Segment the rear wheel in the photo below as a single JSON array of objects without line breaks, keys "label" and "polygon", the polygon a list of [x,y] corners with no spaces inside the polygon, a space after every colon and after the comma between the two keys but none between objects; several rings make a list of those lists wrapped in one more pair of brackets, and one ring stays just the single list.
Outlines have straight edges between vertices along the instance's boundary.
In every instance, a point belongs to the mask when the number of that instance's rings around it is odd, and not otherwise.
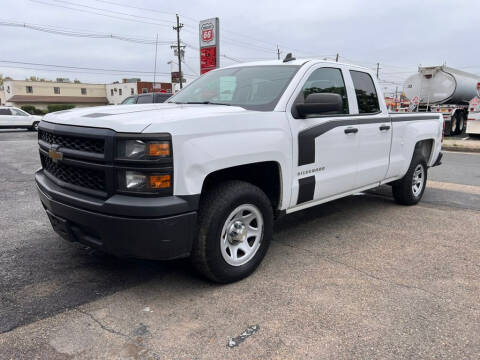
[{"label": "rear wheel", "polygon": [[458,113],[457,130],[458,134],[462,134],[465,132],[466,128],[466,117],[464,112],[460,112]]},{"label": "rear wheel", "polygon": [[195,267],[204,275],[215,282],[226,283],[237,281],[251,274],[258,266],[267,252],[273,232],[273,212],[271,204],[267,196],[257,187],[249,183],[238,181],[230,181],[221,184],[207,193],[202,201],[199,213],[199,225],[198,238],[194,244],[191,259]]},{"label": "rear wheel", "polygon": [[456,135],[458,130],[458,121],[457,114],[455,114],[455,115],[451,117],[450,130],[450,135]]},{"label": "rear wheel", "polygon": [[427,165],[422,155],[415,154],[407,172],[403,178],[393,183],[392,188],[393,197],[397,203],[404,205],[415,205],[420,201],[426,188],[427,174]]}]

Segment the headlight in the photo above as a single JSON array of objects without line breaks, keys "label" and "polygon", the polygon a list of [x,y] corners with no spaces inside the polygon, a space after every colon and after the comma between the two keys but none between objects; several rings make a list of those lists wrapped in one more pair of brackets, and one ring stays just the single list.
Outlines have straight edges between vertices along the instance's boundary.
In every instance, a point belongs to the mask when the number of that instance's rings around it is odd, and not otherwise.
[{"label": "headlight", "polygon": [[127,140],[119,140],[117,144],[117,159],[126,160],[154,160],[171,157],[170,141],[144,140],[129,139]]},{"label": "headlight", "polygon": [[134,171],[130,170],[118,171],[118,182],[120,191],[140,193],[154,193],[170,191],[172,187],[171,174],[151,172]]}]

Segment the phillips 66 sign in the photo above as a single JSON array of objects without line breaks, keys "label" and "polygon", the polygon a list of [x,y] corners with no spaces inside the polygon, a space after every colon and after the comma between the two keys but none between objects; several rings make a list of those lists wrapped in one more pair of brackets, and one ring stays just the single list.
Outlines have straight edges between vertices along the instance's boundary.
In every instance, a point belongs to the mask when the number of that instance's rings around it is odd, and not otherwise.
[{"label": "phillips 66 sign", "polygon": [[219,18],[213,18],[201,21],[200,20],[199,27],[200,55],[200,65],[201,75],[211,70],[218,68],[220,64],[219,59],[220,54],[219,51]]}]

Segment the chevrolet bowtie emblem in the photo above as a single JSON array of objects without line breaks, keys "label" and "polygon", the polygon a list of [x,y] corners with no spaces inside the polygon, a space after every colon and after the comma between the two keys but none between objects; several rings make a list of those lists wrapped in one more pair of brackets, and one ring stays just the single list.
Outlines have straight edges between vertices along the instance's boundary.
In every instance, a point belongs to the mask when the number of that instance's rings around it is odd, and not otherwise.
[{"label": "chevrolet bowtie emblem", "polygon": [[54,148],[50,148],[48,154],[50,158],[51,158],[53,162],[57,163],[58,161],[63,159],[63,153],[58,151]]}]

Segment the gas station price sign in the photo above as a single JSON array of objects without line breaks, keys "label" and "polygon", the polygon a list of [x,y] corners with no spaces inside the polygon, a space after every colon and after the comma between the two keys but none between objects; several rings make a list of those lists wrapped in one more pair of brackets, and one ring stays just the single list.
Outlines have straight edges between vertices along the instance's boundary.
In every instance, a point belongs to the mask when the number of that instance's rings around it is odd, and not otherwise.
[{"label": "gas station price sign", "polygon": [[213,47],[200,48],[200,64],[201,74],[203,74],[209,71],[217,68],[217,48],[213,46]]},{"label": "gas station price sign", "polygon": [[211,70],[218,68],[220,64],[219,57],[220,53],[219,46],[219,18],[213,18],[200,21],[199,26],[200,57],[200,69],[201,75]]}]

